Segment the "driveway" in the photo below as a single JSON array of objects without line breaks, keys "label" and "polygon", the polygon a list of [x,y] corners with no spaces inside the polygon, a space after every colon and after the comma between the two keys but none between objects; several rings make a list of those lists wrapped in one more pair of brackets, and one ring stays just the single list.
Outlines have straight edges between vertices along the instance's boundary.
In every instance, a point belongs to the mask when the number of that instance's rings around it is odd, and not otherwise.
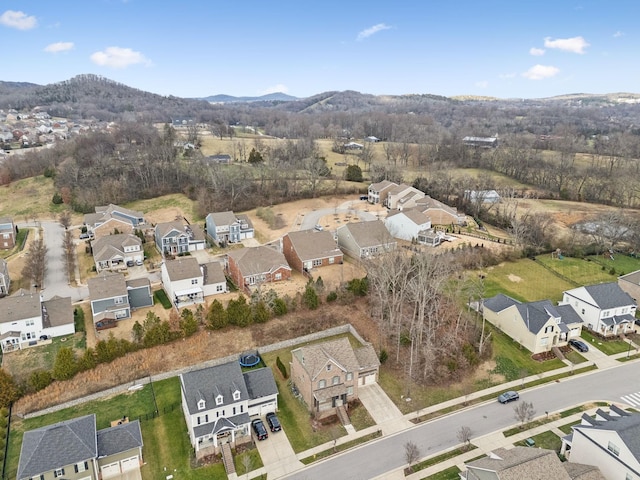
[{"label": "driveway", "polygon": [[392,433],[412,427],[414,424],[407,420],[402,413],[397,407],[388,397],[382,388],[377,383],[358,387],[358,398],[376,423],[382,429],[384,436]]},{"label": "driveway", "polygon": [[[254,440],[256,440],[256,445],[266,470],[268,479],[275,479],[303,468],[304,464],[298,460],[283,429],[278,432],[269,432],[269,437],[265,440],[261,441],[257,441],[254,434]],[[263,422],[267,425],[263,417]]]}]

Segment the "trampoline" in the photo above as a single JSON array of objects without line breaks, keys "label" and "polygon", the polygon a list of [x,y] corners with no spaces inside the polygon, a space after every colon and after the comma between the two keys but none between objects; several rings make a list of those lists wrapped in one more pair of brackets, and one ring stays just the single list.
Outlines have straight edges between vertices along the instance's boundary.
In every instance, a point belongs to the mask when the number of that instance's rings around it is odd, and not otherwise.
[{"label": "trampoline", "polygon": [[257,351],[248,352],[241,354],[239,362],[242,367],[251,367],[255,366],[260,363],[261,359]]}]

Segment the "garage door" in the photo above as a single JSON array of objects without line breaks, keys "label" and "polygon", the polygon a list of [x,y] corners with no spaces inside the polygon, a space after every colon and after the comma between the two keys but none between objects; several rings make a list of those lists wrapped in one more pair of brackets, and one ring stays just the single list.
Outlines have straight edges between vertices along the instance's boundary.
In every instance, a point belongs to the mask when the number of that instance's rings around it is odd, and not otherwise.
[{"label": "garage door", "polygon": [[101,469],[102,477],[104,478],[108,478],[120,474],[120,462],[117,462],[102,466]]},{"label": "garage door", "polygon": [[135,456],[121,461],[121,471],[124,472],[136,469],[140,467],[140,464],[138,456]]},{"label": "garage door", "polygon": [[369,385],[375,383],[376,376],[374,375],[376,374],[372,374],[365,376],[365,385]]},{"label": "garage door", "polygon": [[264,416],[267,413],[276,411],[276,406],[275,402],[273,403],[266,404],[261,406],[260,411],[260,416]]}]

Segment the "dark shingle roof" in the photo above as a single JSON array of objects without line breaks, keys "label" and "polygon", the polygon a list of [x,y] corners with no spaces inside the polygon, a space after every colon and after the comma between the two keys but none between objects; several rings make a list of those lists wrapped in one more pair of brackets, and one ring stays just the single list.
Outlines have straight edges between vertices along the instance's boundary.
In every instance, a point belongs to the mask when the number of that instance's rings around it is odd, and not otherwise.
[{"label": "dark shingle roof", "polygon": [[491,298],[484,300],[483,307],[488,309],[494,312],[499,312],[505,309],[514,305],[518,305],[522,303],[504,294],[499,294]]},{"label": "dark shingle roof", "polygon": [[143,446],[139,420],[104,429],[97,432],[97,442],[98,456],[100,457],[117,454],[129,450]]},{"label": "dark shingle roof", "polygon": [[606,310],[623,306],[635,305],[636,303],[631,296],[620,288],[617,282],[609,282],[600,284],[581,287],[565,292],[570,295],[581,297],[579,294],[579,290],[584,289],[586,292],[600,309]]},{"label": "dark shingle roof", "polygon": [[632,415],[618,417],[610,416],[610,419],[606,421],[594,421],[594,425],[578,425],[573,427],[574,431],[578,431],[587,435],[589,430],[613,431],[616,432],[637,461],[640,461],[640,414],[630,414]]},{"label": "dark shingle roof", "polygon": [[255,399],[272,395],[278,393],[277,387],[272,372],[270,368],[266,367],[248,371],[243,374],[250,399]]},{"label": "dark shingle roof", "polygon": [[209,409],[215,406],[215,397],[220,393],[223,397],[223,401],[222,405],[227,405],[239,402],[233,400],[233,392],[237,390],[240,392],[240,401],[245,401],[249,399],[249,394],[247,390],[241,368],[237,361],[233,361],[224,364],[190,372],[181,375],[181,381],[188,409],[190,413],[198,413],[198,401],[204,399],[206,404],[206,408]]},{"label": "dark shingle roof", "polygon": [[97,448],[95,414],[89,415],[24,432],[17,476],[18,480],[34,477],[46,472],[69,465],[82,462],[97,457]]}]

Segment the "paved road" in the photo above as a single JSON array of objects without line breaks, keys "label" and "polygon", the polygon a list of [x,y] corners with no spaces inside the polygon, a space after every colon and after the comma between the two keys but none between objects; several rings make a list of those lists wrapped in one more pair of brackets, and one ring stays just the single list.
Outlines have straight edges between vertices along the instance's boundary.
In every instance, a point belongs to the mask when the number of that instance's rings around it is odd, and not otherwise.
[{"label": "paved road", "polygon": [[[471,428],[474,438],[511,427],[515,422],[513,408],[514,404],[501,405],[496,401],[490,401],[481,405],[457,412],[367,444],[308,467],[283,478],[307,480],[333,478],[345,480],[358,479],[372,479],[394,470],[406,466],[404,446],[409,440],[415,443],[423,456],[436,454],[459,444],[455,433],[463,425]],[[621,397],[633,392],[640,391],[640,378],[637,362],[622,365],[535,388],[521,392],[521,401],[528,401],[533,403],[538,415],[548,412],[557,412],[585,402],[600,400],[621,403]]]}]

